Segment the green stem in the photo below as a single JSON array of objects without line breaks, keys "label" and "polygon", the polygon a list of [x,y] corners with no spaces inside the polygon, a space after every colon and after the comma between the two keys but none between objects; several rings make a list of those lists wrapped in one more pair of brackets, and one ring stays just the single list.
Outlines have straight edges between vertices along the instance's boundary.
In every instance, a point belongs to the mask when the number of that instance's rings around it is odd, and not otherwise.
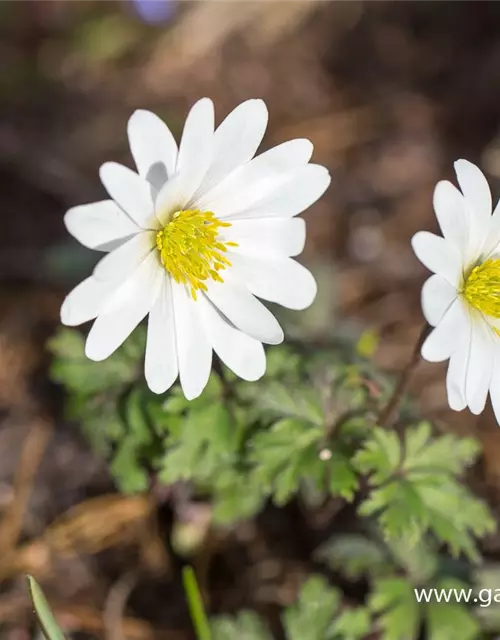
[{"label": "green stem", "polygon": [[187,566],[183,568],[183,580],[184,588],[193,624],[196,634],[198,640],[211,640],[211,633],[209,623],[205,611],[202,599],[194,571],[192,567]]}]

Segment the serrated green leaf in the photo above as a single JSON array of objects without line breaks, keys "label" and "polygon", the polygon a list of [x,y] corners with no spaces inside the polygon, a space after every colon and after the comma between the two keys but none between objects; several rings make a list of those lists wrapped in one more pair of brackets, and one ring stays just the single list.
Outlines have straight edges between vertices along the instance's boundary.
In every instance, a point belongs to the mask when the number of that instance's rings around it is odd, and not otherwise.
[{"label": "serrated green leaf", "polygon": [[425,584],[436,575],[439,565],[439,558],[437,554],[432,548],[437,545],[431,545],[428,537],[415,540],[415,537],[407,536],[400,538],[391,538],[387,540],[387,549],[391,556],[393,563],[393,570],[402,569],[413,584]]},{"label": "serrated green leaf", "polygon": [[[473,611],[467,608],[467,606],[456,601],[450,600],[450,602],[432,602],[424,605],[427,632],[429,637],[433,640],[449,640],[451,637],[454,640],[473,640],[481,637],[481,628],[479,622],[473,615]],[[469,586],[462,582],[452,578],[443,578],[436,585],[436,589],[443,589],[449,591],[454,589],[460,592],[461,589],[469,590]]]},{"label": "serrated green leaf", "polygon": [[275,418],[288,418],[318,426],[323,426],[324,418],[320,395],[316,389],[309,384],[300,386],[288,385],[282,382],[272,380],[262,384],[256,384],[252,387],[247,387],[247,396],[255,402],[255,406],[261,416]]},{"label": "serrated green leaf", "polygon": [[169,447],[161,465],[160,480],[165,483],[169,484],[181,479],[197,479],[201,481],[206,480],[219,469],[223,460],[233,457],[236,442],[234,430],[230,414],[224,405],[217,403],[207,407],[196,404],[176,426],[176,431],[172,429],[167,443]]},{"label": "serrated green leaf", "polygon": [[289,500],[293,493],[297,491],[302,478],[315,476],[318,469],[324,476],[324,466],[317,453],[317,444],[323,436],[322,429],[295,419],[286,418],[275,423],[270,429],[257,433],[252,440],[251,444],[250,461],[254,466],[253,476],[256,482],[273,494],[276,504],[283,504]]},{"label": "serrated green leaf", "polygon": [[287,640],[311,640],[321,638],[326,638],[327,631],[339,607],[340,601],[340,594],[338,590],[329,586],[328,582],[322,576],[313,576],[302,586],[297,603],[287,609],[283,615],[283,621]]},{"label": "serrated green leaf", "polygon": [[398,468],[402,460],[402,455],[401,444],[397,434],[378,428],[372,430],[371,438],[366,439],[364,446],[353,459],[353,466],[361,473],[368,474],[374,484],[381,484],[391,477]]},{"label": "serrated green leaf", "polygon": [[370,612],[367,608],[361,607],[356,607],[358,608],[343,610],[337,617],[330,628],[328,634],[329,640],[362,640],[368,635],[372,627],[372,621]]},{"label": "serrated green leaf", "polygon": [[451,434],[444,435],[433,439],[430,425],[424,422],[407,431],[405,437],[405,457],[402,469],[409,474],[418,474],[426,472],[433,473],[438,472],[456,475],[460,473],[475,460],[479,451],[478,443],[470,438],[459,439]]},{"label": "serrated green leaf", "polygon": [[219,616],[212,621],[212,630],[213,640],[272,640],[272,637],[266,626],[259,616],[253,612],[243,611],[234,617],[226,616]]},{"label": "serrated green leaf", "polygon": [[422,501],[414,486],[404,480],[394,481],[373,490],[369,496],[360,506],[358,511],[361,516],[377,516],[380,525],[385,535],[389,538],[400,538],[409,536],[413,539],[418,539],[419,533],[430,526],[430,512]]},{"label": "serrated green leaf", "polygon": [[329,490],[332,495],[339,495],[348,501],[352,501],[358,486],[358,476],[353,467],[350,459],[346,456],[339,452],[333,452],[328,464]]},{"label": "serrated green leaf", "polygon": [[360,534],[353,534],[349,535],[336,536],[321,546],[314,556],[325,562],[333,569],[341,572],[348,577],[355,579],[367,576],[376,576],[386,572],[388,568],[392,570],[392,564],[385,549],[378,543]]},{"label": "serrated green leaf", "polygon": [[64,385],[70,390],[79,395],[87,395],[104,392],[121,387],[132,382],[137,375],[140,355],[138,345],[144,340],[140,330],[133,334],[124,346],[103,362],[95,362],[87,358],[84,351],[84,338],[79,332],[73,329],[63,328],[48,343],[48,347],[54,357],[51,369],[51,376],[55,381]]},{"label": "serrated green leaf", "polygon": [[474,539],[494,530],[494,522],[485,504],[473,497],[456,476],[472,461],[477,452],[476,443],[469,439],[462,441],[451,435],[432,437],[429,425],[424,423],[408,429],[403,450],[395,433],[386,433],[379,429],[375,429],[353,461],[358,470],[368,475],[374,487],[369,495],[360,505],[359,514],[365,516],[376,516],[386,538],[410,538],[416,541],[430,530],[440,541],[447,543],[454,554],[464,553],[474,560],[477,556]]},{"label": "serrated green leaf", "polygon": [[413,586],[404,578],[383,578],[375,582],[373,591],[369,599],[369,608],[378,617],[377,622],[382,631],[384,640],[416,640],[419,634],[420,620],[419,606],[414,595]]},{"label": "serrated green leaf", "polygon": [[64,636],[60,628],[40,587],[36,581],[32,576],[27,576],[28,584],[30,595],[41,629],[46,640],[65,640]]}]

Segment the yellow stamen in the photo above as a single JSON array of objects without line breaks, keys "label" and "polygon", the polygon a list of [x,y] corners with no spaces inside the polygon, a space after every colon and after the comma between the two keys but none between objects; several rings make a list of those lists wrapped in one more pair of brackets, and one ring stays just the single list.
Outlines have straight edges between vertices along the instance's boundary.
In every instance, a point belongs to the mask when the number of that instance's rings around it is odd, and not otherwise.
[{"label": "yellow stamen", "polygon": [[464,283],[463,294],[467,301],[474,307],[483,313],[496,318],[500,318],[500,259],[489,259],[474,267]]},{"label": "yellow stamen", "polygon": [[220,229],[230,227],[230,223],[221,221],[211,212],[203,212],[199,210],[181,210],[174,213],[167,225],[156,234],[156,242],[162,264],[176,282],[185,284],[189,286],[193,299],[196,300],[196,290],[207,291],[205,280],[212,279],[219,282],[224,282],[219,273],[232,264],[224,254],[228,248],[238,246],[236,242],[222,241],[219,237]]}]

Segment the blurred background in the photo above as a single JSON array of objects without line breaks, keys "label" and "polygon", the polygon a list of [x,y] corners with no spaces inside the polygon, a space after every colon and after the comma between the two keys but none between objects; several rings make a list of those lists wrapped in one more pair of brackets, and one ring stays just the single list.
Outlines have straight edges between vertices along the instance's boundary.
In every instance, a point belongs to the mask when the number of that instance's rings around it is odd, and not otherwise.
[{"label": "blurred background", "polygon": [[[263,1],[89,0],[1,0],[0,13],[0,513],[0,636],[14,640],[29,638],[31,619],[22,574],[29,570],[44,579],[58,615],[82,637],[113,637],[111,623],[132,591],[124,622],[124,637],[184,639],[187,620],[180,589],[165,577],[173,569],[150,523],[152,507],[146,498],[116,496],[103,461],[93,456],[75,426],[64,422],[62,393],[48,380],[45,342],[59,324],[59,306],[66,292],[86,275],[96,258],[67,236],[62,217],[68,207],[104,197],[97,170],[102,162],[113,159],[131,165],[125,125],[134,108],[149,108],[164,118],[178,138],[189,105],[202,96],[214,98],[218,123],[238,103],[253,96],[265,99],[271,118],[263,149],[294,137],[308,137],[315,145],[313,160],[330,168],[333,183],[324,198],[307,213],[308,239],[304,260],[317,274],[321,289],[317,302],[294,329],[312,335],[331,335],[341,318],[377,331],[382,339],[375,358],[385,369],[397,371],[406,361],[423,322],[419,304],[420,288],[427,274],[412,254],[409,239],[419,229],[437,230],[432,210],[432,191],[437,180],[452,177],[452,161],[462,156],[481,165],[499,194],[500,173],[500,2]],[[478,434],[486,446],[482,481],[494,506],[500,482],[500,439],[489,414],[479,419],[447,412],[442,367],[422,364],[412,383],[425,413],[445,429]],[[242,580],[231,584],[221,557],[215,577],[216,601],[222,608],[240,605],[249,587],[242,568]],[[138,591],[129,571],[144,545],[163,573],[142,582]],[[263,544],[252,530],[243,530],[251,551]],[[298,562],[301,540],[293,540],[288,563]],[[270,553],[268,572],[290,573],[273,563]]]}]

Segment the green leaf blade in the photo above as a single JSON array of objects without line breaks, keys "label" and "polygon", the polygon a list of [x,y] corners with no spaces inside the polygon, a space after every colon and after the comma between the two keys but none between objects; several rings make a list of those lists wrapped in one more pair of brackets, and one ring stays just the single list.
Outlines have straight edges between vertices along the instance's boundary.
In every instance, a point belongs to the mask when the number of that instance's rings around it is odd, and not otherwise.
[{"label": "green leaf blade", "polygon": [[27,579],[30,595],[35,611],[39,623],[43,634],[46,640],[66,640],[51,610],[42,590],[35,579],[28,574]]}]

